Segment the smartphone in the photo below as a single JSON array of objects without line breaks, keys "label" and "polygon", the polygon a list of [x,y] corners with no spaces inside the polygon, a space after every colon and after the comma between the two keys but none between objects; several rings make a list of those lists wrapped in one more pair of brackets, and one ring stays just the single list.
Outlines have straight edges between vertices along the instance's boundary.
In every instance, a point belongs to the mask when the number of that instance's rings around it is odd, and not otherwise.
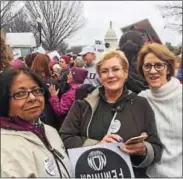
[{"label": "smartphone", "polygon": [[141,135],[136,137],[131,138],[124,143],[127,144],[133,144],[141,142],[145,140],[146,138],[147,140],[148,135],[146,134]]}]

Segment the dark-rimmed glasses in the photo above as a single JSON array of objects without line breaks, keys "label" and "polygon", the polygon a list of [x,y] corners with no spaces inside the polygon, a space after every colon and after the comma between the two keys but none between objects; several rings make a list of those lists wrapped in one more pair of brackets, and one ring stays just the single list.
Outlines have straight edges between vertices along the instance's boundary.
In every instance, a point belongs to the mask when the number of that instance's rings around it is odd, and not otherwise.
[{"label": "dark-rimmed glasses", "polygon": [[45,93],[44,88],[35,88],[37,89],[33,89],[28,91],[29,90],[24,90],[17,92],[12,95],[9,96],[12,97],[16,100],[19,100],[28,98],[29,94],[31,93],[35,96],[40,96],[44,94]]},{"label": "dark-rimmed glasses", "polygon": [[156,71],[163,71],[164,70],[166,65],[167,65],[167,63],[163,63],[159,62],[157,63],[156,63],[153,65],[151,63],[147,63],[143,64],[142,69],[144,70],[142,71],[149,72],[152,68],[153,66]]}]

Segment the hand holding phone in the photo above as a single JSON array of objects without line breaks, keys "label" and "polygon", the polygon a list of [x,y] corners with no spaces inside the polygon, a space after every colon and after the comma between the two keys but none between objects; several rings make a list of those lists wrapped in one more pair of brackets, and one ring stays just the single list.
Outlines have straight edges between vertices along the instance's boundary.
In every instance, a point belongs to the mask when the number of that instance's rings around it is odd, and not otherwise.
[{"label": "hand holding phone", "polygon": [[142,142],[146,139],[147,139],[148,136],[147,133],[143,133],[139,136],[131,138],[124,143],[128,145],[129,144],[133,144],[137,143]]}]

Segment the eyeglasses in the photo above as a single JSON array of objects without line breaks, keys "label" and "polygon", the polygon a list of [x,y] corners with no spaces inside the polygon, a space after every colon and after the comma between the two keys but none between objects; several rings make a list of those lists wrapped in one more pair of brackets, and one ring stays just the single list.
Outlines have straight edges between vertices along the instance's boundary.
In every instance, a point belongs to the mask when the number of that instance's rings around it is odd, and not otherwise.
[{"label": "eyeglasses", "polygon": [[123,68],[119,68],[115,67],[117,68],[108,69],[104,69],[100,71],[100,74],[104,76],[108,76],[110,71],[111,71],[113,75],[117,75]]},{"label": "eyeglasses", "polygon": [[19,100],[28,98],[29,94],[31,93],[35,96],[40,96],[44,94],[45,93],[44,88],[37,88],[29,91],[25,91],[27,90],[17,92],[12,95],[9,96],[12,97],[16,100]]},{"label": "eyeglasses", "polygon": [[152,67],[154,67],[156,71],[163,71],[164,70],[166,65],[168,64],[166,63],[162,63],[158,62],[160,63],[156,63],[153,65],[150,63],[143,64],[143,65],[142,67],[143,71],[147,72],[151,71]]}]

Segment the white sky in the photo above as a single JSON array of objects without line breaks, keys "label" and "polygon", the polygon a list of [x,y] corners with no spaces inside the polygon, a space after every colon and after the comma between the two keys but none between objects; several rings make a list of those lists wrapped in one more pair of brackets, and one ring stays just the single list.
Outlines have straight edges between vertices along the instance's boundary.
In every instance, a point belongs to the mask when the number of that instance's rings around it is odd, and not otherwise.
[{"label": "white sky", "polygon": [[168,2],[166,1],[110,1],[83,1],[84,5],[84,14],[87,20],[86,25],[80,30],[71,38],[68,41],[70,45],[93,45],[95,40],[104,40],[105,33],[109,27],[109,22],[112,21],[113,23],[113,29],[116,31],[118,39],[121,37],[122,33],[120,28],[131,24],[144,19],[148,18],[153,27],[159,36],[163,43],[170,42],[174,45],[180,44],[182,41],[182,35],[178,34],[174,31],[167,29],[163,29],[167,22],[168,21],[162,18],[161,13],[157,7],[157,4],[166,3]]}]

